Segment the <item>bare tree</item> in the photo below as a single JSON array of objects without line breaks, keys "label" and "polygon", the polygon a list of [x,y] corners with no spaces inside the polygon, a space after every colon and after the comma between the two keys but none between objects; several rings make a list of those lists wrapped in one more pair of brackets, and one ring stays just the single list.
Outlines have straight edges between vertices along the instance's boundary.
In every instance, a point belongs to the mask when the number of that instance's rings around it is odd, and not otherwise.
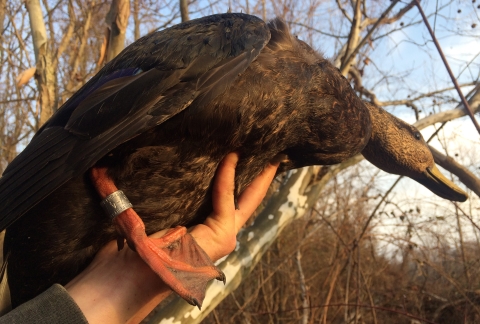
[{"label": "bare tree", "polygon": [[55,92],[55,74],[53,69],[52,54],[51,50],[48,45],[46,29],[39,0],[28,0],[26,3],[26,7],[28,11],[30,20],[30,24],[32,32],[33,44],[36,62],[36,71],[35,76],[39,90],[40,104],[41,108],[39,126],[46,122],[53,113],[56,107]]},{"label": "bare tree", "polygon": [[[389,176],[370,167],[360,155],[334,166],[308,168],[291,172],[277,180],[268,199],[252,224],[241,232],[237,250],[220,263],[228,277],[226,287],[211,284],[201,312],[172,297],[149,318],[152,323],[165,319],[187,323],[236,323],[240,321],[255,323],[297,323],[303,321],[327,323],[341,323],[423,321],[452,323],[460,318],[468,323],[479,322],[479,297],[475,289],[479,276],[480,226],[475,212],[479,207],[479,168],[478,137],[468,138],[453,129],[471,127],[463,108],[447,79],[442,77],[442,69],[428,35],[415,29],[423,24],[412,1],[302,1],[280,0],[272,1],[208,2],[163,0],[159,1],[133,1],[133,23],[129,25],[129,2],[116,1],[106,4],[101,2],[61,0],[51,7],[49,2],[27,1],[26,9],[19,3],[2,0],[0,4],[0,20],[2,24],[0,63],[2,82],[0,89],[0,153],[2,169],[9,163],[50,115],[128,43],[153,30],[212,13],[233,12],[248,12],[264,18],[283,17],[299,37],[326,53],[350,80],[358,95],[412,122],[430,138],[436,162],[451,173],[451,177],[472,191],[469,203],[454,205],[432,198],[403,178]],[[435,31],[444,34],[441,43],[453,38],[478,39],[478,9],[472,4],[441,0],[424,8]],[[470,90],[469,104],[478,111],[479,103],[477,55],[467,59],[453,50],[446,56],[457,65],[453,68],[463,90]],[[407,47],[400,60],[391,63],[389,57]],[[428,58],[421,62],[418,55],[409,55],[412,50]],[[302,256],[301,264],[294,259],[298,251]],[[106,38],[104,20],[110,28]],[[35,83],[28,77],[35,71]]]},{"label": "bare tree", "polygon": [[184,22],[190,20],[189,16],[188,7],[188,1],[186,0],[179,0],[180,4],[181,19],[183,23]]},{"label": "bare tree", "polygon": [[106,47],[106,60],[107,62],[111,60],[122,51],[125,46],[125,35],[130,14],[130,2],[127,0],[113,0],[111,5],[110,10],[107,15],[105,20],[108,26],[106,39],[108,39]]}]

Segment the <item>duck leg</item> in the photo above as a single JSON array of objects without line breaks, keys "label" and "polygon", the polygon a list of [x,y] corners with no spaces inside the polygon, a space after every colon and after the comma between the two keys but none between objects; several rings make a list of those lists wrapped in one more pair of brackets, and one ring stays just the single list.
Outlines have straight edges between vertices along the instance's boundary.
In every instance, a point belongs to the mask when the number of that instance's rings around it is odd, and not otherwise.
[{"label": "duck leg", "polygon": [[[225,282],[225,275],[213,263],[208,256],[195,241],[187,231],[185,227],[176,227],[160,238],[150,238],[146,235],[144,223],[131,206],[113,218],[118,235],[117,242],[120,251],[123,247],[125,238],[130,248],[137,252],[140,256],[161,279],[174,291],[191,304],[200,307],[205,296],[206,284],[214,278]],[[103,200],[118,190],[113,181],[106,173],[107,168],[95,167],[91,169],[91,178],[97,191]]]}]

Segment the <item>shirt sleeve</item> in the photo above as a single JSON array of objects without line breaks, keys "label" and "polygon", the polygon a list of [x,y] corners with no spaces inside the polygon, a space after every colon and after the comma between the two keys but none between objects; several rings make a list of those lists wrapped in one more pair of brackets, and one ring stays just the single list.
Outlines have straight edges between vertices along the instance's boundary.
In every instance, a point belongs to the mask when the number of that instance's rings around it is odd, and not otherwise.
[{"label": "shirt sleeve", "polygon": [[55,284],[44,292],[33,299],[19,306],[0,318],[0,324],[13,323],[20,323],[24,324],[35,323],[39,324],[48,323],[53,324],[57,323],[74,324],[88,324],[88,322],[78,306],[65,289],[65,288],[57,284]]}]

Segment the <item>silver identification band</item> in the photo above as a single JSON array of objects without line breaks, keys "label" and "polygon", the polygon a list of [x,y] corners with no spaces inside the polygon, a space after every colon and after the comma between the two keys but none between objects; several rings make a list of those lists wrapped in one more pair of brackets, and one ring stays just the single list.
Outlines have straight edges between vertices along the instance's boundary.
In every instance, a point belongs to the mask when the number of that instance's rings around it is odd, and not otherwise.
[{"label": "silver identification band", "polygon": [[109,218],[113,220],[115,217],[127,209],[132,207],[132,205],[124,193],[120,189],[108,196],[100,202],[100,204],[106,213]]}]

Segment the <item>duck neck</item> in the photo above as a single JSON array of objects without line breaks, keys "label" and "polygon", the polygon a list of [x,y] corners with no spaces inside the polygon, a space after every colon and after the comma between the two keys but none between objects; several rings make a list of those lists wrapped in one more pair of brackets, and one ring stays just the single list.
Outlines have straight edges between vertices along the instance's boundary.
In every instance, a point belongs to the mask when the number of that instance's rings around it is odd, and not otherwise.
[{"label": "duck neck", "polygon": [[402,145],[403,136],[400,136],[398,129],[406,125],[404,122],[387,112],[383,109],[372,104],[366,103],[366,105],[370,113],[372,129],[371,136],[367,144],[361,154],[370,162],[379,168],[387,172],[391,173],[400,174],[395,162],[397,153],[403,154],[397,151],[402,149],[406,145]]}]

